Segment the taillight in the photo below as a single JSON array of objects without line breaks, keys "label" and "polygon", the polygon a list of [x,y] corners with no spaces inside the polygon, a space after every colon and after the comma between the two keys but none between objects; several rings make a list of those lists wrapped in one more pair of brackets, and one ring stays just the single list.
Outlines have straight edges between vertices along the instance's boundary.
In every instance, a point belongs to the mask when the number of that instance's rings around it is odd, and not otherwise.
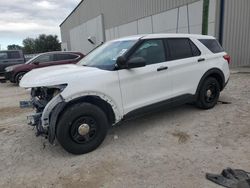
[{"label": "taillight", "polygon": [[224,55],[223,57],[228,63],[229,65],[231,61],[231,57],[228,55]]}]

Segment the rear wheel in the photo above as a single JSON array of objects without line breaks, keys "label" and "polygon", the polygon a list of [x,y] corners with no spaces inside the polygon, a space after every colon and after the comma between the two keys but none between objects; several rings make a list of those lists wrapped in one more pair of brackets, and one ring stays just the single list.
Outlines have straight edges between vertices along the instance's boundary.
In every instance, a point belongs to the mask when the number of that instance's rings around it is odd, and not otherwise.
[{"label": "rear wheel", "polygon": [[217,80],[213,77],[208,77],[203,83],[199,91],[198,95],[198,99],[196,103],[199,108],[206,109],[210,109],[214,107],[217,103],[220,95],[220,86]]},{"label": "rear wheel", "polygon": [[70,107],[62,114],[61,118],[58,123],[56,133],[57,139],[63,148],[67,151],[74,154],[82,154],[90,152],[97,148],[103,141],[106,136],[107,132],[109,126],[107,118],[104,112],[98,107],[89,103],[79,103],[81,104],[76,104]]},{"label": "rear wheel", "polygon": [[17,74],[15,78],[15,82],[18,84],[19,84],[22,78],[26,73],[27,72],[21,72]]}]

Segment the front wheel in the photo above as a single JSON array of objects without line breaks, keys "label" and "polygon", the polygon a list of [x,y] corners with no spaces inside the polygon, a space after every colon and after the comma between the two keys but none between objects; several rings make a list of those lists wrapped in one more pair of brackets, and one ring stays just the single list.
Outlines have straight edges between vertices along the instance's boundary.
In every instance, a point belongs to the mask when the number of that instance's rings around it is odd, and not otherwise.
[{"label": "front wheel", "polygon": [[206,78],[201,87],[198,94],[198,98],[196,103],[199,108],[206,109],[210,109],[214,107],[217,103],[220,95],[220,86],[217,80],[213,77],[209,77],[207,78]]},{"label": "front wheel", "polygon": [[18,85],[25,74],[27,72],[21,72],[17,74],[15,78],[15,81]]},{"label": "front wheel", "polygon": [[82,154],[90,152],[96,149],[103,141],[106,136],[109,125],[107,118],[104,112],[98,107],[89,103],[79,103],[81,104],[76,104],[70,107],[62,114],[61,118],[58,123],[56,133],[57,139],[63,148],[67,151],[73,154]]}]

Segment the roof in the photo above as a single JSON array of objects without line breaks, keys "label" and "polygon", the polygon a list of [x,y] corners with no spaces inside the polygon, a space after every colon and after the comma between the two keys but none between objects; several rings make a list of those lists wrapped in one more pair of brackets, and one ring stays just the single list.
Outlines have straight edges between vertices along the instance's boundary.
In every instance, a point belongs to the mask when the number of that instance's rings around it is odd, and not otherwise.
[{"label": "roof", "polygon": [[73,10],[63,21],[59,26],[61,27],[64,22],[70,17],[81,4],[84,0],[81,0],[78,4]]},{"label": "roof", "polygon": [[192,34],[186,34],[176,33],[178,34],[174,33],[173,34],[167,33],[160,33],[158,34],[149,34],[144,36],[143,39],[158,38],[188,38],[203,39],[214,39],[214,37],[206,35]]},{"label": "roof", "polygon": [[48,52],[41,53],[39,54],[43,54],[56,53],[79,53],[81,52],[73,51],[52,51]]},{"label": "roof", "polygon": [[115,41],[130,40],[147,39],[164,38],[187,38],[204,39],[215,39],[214,37],[206,35],[190,34],[179,34],[181,33],[176,34],[164,33],[161,33],[157,34],[148,34],[136,35],[124,37],[116,39],[113,40]]}]

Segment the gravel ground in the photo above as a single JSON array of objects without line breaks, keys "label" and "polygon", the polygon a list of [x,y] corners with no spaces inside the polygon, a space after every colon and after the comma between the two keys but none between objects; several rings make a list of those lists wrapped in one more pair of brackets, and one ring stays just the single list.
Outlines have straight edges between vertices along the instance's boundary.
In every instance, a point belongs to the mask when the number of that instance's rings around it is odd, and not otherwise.
[{"label": "gravel ground", "polygon": [[229,104],[219,103],[214,109],[205,111],[197,109],[189,104],[173,109],[163,111],[125,122],[121,125],[111,129],[103,144],[96,151],[80,156],[75,156],[65,152],[56,142],[54,147],[41,137],[36,137],[32,128],[26,125],[26,117],[31,111],[18,109],[18,101],[30,98],[28,92],[9,83],[0,83],[0,183],[0,187],[72,187],[115,187],[154,187],[177,188],[214,188],[219,187],[205,179],[205,172],[219,173],[224,168],[228,167],[244,169],[250,171],[250,152],[249,148],[250,138],[250,73],[243,74],[236,72],[231,75],[230,83],[221,95],[220,101],[232,102]]}]

